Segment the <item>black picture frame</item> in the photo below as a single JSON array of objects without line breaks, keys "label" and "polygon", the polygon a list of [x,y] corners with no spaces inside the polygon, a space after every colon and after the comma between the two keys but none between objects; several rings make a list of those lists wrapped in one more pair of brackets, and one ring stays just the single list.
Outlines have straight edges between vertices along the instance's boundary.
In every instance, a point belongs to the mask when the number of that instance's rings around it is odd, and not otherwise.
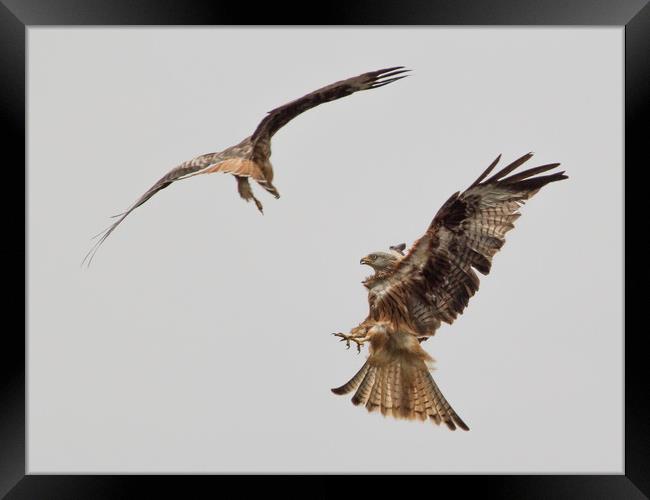
[{"label": "black picture frame", "polygon": [[[650,7],[647,0],[505,0],[385,1],[327,4],[305,9],[276,3],[249,4],[218,1],[148,0],[0,0],[0,100],[2,112],[2,136],[5,179],[4,200],[14,195],[20,199],[5,205],[5,233],[17,236],[1,247],[4,266],[11,269],[22,257],[26,272],[5,284],[5,318],[19,315],[25,325],[22,332],[5,320],[0,367],[0,495],[7,499],[110,498],[140,497],[138,490],[147,492],[147,498],[156,497],[158,492],[186,498],[191,488],[200,487],[212,488],[231,478],[224,476],[198,476],[26,475],[25,432],[25,365],[27,247],[26,233],[27,215],[19,219],[10,207],[26,207],[25,170],[12,166],[25,164],[26,28],[39,25],[249,25],[265,24],[332,25],[532,25],[625,26],[625,165],[634,173],[646,165],[644,150],[650,98]],[[625,473],[618,475],[441,475],[408,484],[423,484],[433,492],[452,487],[456,497],[471,494],[500,498],[646,498],[650,493],[650,415],[647,411],[648,389],[643,345],[647,332],[635,327],[625,337]],[[626,218],[642,211],[640,204],[643,196],[633,196],[625,183],[625,228],[633,227]],[[383,482],[354,479],[359,490],[365,492]],[[238,478],[239,488],[256,487],[259,481]],[[24,315],[20,316],[18,302],[16,290],[23,290]],[[625,298],[631,297],[630,282],[625,268]],[[316,480],[324,486],[310,491],[325,495],[325,476]],[[633,311],[625,302],[625,323]],[[631,262],[628,250],[626,229],[624,236],[627,262]],[[580,423],[567,421],[569,426]]]}]

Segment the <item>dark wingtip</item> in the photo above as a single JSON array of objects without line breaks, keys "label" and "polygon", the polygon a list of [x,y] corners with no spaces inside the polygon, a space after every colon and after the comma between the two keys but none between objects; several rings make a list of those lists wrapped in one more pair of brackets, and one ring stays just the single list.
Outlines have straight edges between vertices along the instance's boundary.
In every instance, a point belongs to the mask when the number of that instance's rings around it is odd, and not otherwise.
[{"label": "dark wingtip", "polygon": [[476,186],[477,185],[491,173],[500,160],[503,154],[499,154],[481,175],[470,185],[468,189],[472,189],[471,188]]},{"label": "dark wingtip", "polygon": [[552,163],[528,169],[517,174],[502,179],[502,182],[509,184],[517,183],[518,182],[530,178],[534,178],[533,176],[549,171],[559,166],[561,163]]},{"label": "dark wingtip", "polygon": [[412,71],[409,69],[404,69],[404,66],[398,66],[367,73],[365,76],[370,78],[369,84],[365,89],[371,89],[378,88],[408,76],[403,74]]},{"label": "dark wingtip", "polygon": [[517,159],[489,178],[484,182],[487,183],[495,182],[503,178],[511,172],[530,159],[534,154],[533,152],[530,152]]},{"label": "dark wingtip", "polygon": [[512,184],[511,185],[521,190],[535,190],[540,189],[546,185],[552,182],[560,181],[568,178],[568,176],[564,175],[564,171],[560,172],[547,175],[534,177],[522,180]]},{"label": "dark wingtip", "polygon": [[330,389],[332,393],[336,394],[337,395],[342,395],[346,393],[341,389],[345,386],[340,386],[342,387],[334,388]]},{"label": "dark wingtip", "polygon": [[411,75],[404,75],[398,77],[390,78],[386,80],[379,80],[368,87],[368,89],[374,89],[382,87],[396,81],[407,77]]},{"label": "dark wingtip", "polygon": [[396,66],[394,67],[384,68],[371,72],[371,74],[378,75],[389,72],[402,69],[406,67],[404,66]]}]

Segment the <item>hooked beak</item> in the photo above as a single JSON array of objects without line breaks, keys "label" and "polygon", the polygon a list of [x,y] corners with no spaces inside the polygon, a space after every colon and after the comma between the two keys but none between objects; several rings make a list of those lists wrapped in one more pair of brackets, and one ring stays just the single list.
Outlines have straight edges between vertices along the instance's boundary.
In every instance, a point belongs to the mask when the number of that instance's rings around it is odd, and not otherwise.
[{"label": "hooked beak", "polygon": [[367,266],[369,263],[369,259],[367,257],[363,257],[360,261],[361,266],[362,265],[366,264]]}]

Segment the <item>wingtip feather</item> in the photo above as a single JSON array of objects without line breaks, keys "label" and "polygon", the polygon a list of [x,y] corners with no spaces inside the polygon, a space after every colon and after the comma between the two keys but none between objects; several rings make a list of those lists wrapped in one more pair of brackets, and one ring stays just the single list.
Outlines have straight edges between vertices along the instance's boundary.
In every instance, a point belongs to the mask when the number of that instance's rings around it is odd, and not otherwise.
[{"label": "wingtip feather", "polygon": [[533,152],[529,152],[514,161],[496,173],[491,177],[486,180],[485,183],[495,182],[501,179],[530,159],[534,154]]},{"label": "wingtip feather", "polygon": [[470,188],[474,187],[477,185],[491,173],[500,160],[503,154],[499,154],[480,176],[468,187]]}]

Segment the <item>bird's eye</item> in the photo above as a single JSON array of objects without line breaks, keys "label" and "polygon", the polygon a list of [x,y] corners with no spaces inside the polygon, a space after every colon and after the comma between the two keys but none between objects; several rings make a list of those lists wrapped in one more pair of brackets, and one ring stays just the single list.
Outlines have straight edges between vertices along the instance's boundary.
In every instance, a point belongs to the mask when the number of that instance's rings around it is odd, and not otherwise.
[{"label": "bird's eye", "polygon": [[377,255],[370,255],[370,259],[374,261],[375,260],[377,259]]}]

